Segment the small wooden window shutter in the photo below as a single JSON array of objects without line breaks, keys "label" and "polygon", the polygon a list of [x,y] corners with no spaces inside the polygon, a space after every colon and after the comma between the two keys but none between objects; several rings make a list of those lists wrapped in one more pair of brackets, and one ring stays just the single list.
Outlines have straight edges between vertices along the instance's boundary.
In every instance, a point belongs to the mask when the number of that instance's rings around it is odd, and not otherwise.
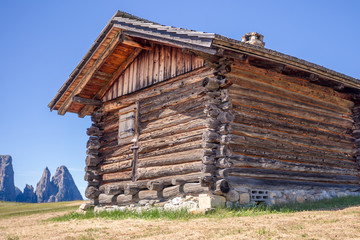
[{"label": "small wooden window shutter", "polygon": [[138,145],[138,140],[140,132],[140,104],[138,100],[135,104],[129,106],[119,110],[119,121],[118,140],[118,144],[121,145],[132,143],[134,144],[130,148],[133,152],[133,160],[131,165],[132,169],[132,175],[131,177],[132,181],[136,181],[136,172],[139,146]]},{"label": "small wooden window shutter", "polygon": [[118,140],[118,144],[121,145],[126,144],[131,142],[131,141],[134,137],[137,130],[135,129],[136,113],[136,103],[125,108],[119,110],[119,119]]}]

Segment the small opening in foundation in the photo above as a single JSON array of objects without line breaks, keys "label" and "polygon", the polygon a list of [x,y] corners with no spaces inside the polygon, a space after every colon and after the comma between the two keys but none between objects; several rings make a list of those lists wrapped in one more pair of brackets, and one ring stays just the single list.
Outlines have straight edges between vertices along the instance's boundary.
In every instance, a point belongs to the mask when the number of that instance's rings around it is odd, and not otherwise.
[{"label": "small opening in foundation", "polygon": [[255,201],[255,204],[256,206],[265,205],[265,201]]}]

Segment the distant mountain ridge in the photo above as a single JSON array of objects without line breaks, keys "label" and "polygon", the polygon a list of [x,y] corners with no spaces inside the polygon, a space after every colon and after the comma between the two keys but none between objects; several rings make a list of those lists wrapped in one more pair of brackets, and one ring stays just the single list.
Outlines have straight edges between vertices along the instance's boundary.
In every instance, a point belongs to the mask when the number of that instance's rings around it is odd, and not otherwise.
[{"label": "distant mountain ridge", "polygon": [[12,165],[12,158],[8,155],[0,155],[0,201],[11,201],[35,203],[68,201],[79,200],[83,199],[71,175],[66,166],[61,166],[57,168],[55,175],[51,178],[51,174],[48,168],[45,168],[41,178],[37,184],[35,192],[33,186],[27,184],[24,189],[23,192],[14,185],[14,173]]}]

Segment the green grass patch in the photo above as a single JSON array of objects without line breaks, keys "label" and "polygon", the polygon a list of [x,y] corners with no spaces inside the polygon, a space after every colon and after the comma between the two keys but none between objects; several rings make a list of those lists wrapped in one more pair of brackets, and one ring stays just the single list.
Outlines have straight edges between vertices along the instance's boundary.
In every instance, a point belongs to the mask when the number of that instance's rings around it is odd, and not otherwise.
[{"label": "green grass patch", "polygon": [[33,214],[49,212],[55,212],[68,211],[75,210],[81,205],[82,201],[70,202],[42,203],[26,203],[10,202],[6,202],[0,201],[0,219],[15,216],[25,216]]},{"label": "green grass patch", "polygon": [[198,218],[227,218],[232,217],[255,216],[270,214],[293,213],[302,211],[325,210],[337,210],[352,206],[360,206],[360,196],[356,197],[350,196],[352,197],[347,197],[328,199],[312,202],[308,202],[301,204],[296,203],[292,204],[287,204],[279,206],[267,206],[263,205],[240,208],[222,208],[216,209],[204,215],[202,214],[191,214],[185,209],[174,211],[167,211],[157,208],[152,208],[148,210],[144,210],[140,212],[127,210],[125,211],[117,211],[119,210],[108,212],[104,211],[99,213],[96,213],[92,210],[87,211],[86,214],[75,213],[75,212],[51,219],[48,221],[61,221],[78,220],[96,218],[101,218],[114,220],[129,219],[147,219],[149,220],[154,219],[177,220],[186,220]]}]

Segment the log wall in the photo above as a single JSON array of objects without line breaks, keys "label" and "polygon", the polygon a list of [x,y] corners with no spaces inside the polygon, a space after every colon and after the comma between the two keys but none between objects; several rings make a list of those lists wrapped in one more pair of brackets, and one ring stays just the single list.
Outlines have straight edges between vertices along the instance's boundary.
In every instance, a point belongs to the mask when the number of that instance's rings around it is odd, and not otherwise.
[{"label": "log wall", "polygon": [[226,170],[219,170],[218,175],[225,175],[230,184],[257,187],[271,186],[282,187],[290,185],[306,186],[313,185],[338,187],[359,185],[359,172],[356,160],[356,151],[355,140],[353,136],[354,125],[353,110],[354,103],[348,95],[336,91],[330,88],[317,85],[300,78],[286,76],[272,71],[254,67],[236,60],[231,67],[231,73],[225,75],[233,84],[229,89],[229,95],[235,115],[234,120],[231,124],[231,132],[228,144],[232,152],[230,159],[231,167]]},{"label": "log wall", "polygon": [[[128,203],[130,194],[133,202],[143,199],[167,198],[183,194],[187,191],[194,192],[203,192],[208,189],[200,186],[200,177],[204,175],[201,171],[203,155],[202,142],[203,133],[206,126],[206,116],[204,112],[205,103],[204,98],[205,92],[201,82],[205,77],[212,76],[212,71],[205,68],[196,70],[153,86],[123,98],[126,99],[125,104],[120,97],[118,102],[110,102],[102,107],[103,114],[101,119],[102,133],[99,139],[101,146],[98,150],[98,156],[101,162],[98,166],[98,171],[100,182],[99,193],[101,193],[99,198],[100,204],[109,204],[115,202],[122,204]],[[136,164],[136,181],[132,182],[133,155],[131,136],[126,141],[122,140],[120,145],[118,140],[119,122],[119,113],[135,101],[139,101],[139,117],[138,158]]]},{"label": "log wall", "polygon": [[120,76],[118,80],[114,82],[114,83],[104,96],[102,100],[105,102],[136,91],[152,85],[185,73],[204,66],[204,62],[203,59],[194,56],[194,55],[183,53],[182,49],[173,47],[155,44],[152,49],[148,51],[144,50],[137,57]]}]

